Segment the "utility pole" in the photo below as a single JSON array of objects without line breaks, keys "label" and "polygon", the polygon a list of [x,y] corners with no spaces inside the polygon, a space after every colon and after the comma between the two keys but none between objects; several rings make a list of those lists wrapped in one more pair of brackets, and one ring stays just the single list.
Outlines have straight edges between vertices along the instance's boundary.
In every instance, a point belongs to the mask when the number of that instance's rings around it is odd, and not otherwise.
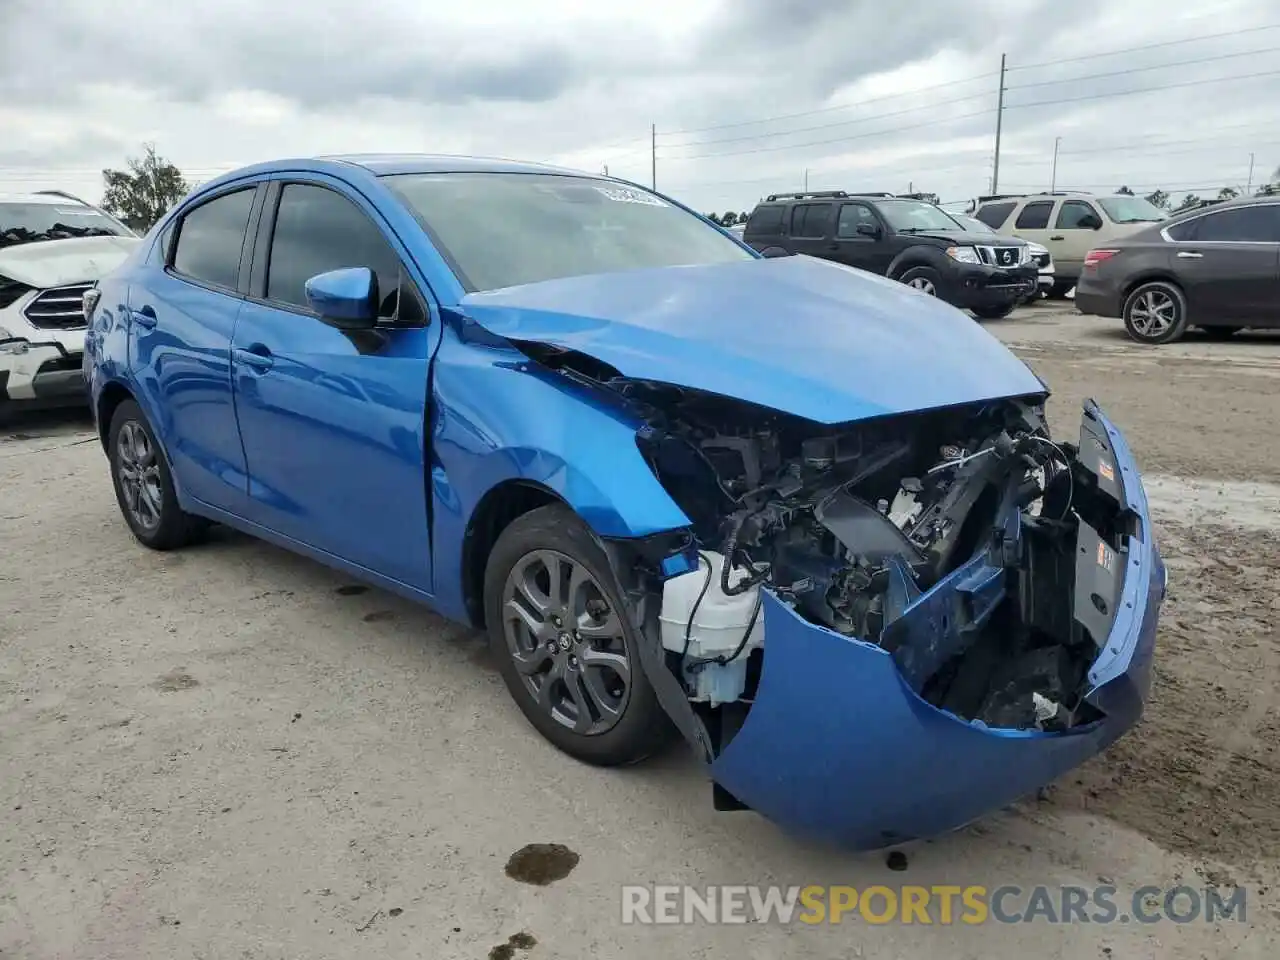
[{"label": "utility pole", "polygon": [[991,193],[995,195],[998,191],[998,184],[1002,127],[1003,105],[1003,99],[1005,91],[1006,55],[1002,53],[999,81],[994,160],[992,179]]},{"label": "utility pole", "polygon": [[804,168],[803,187],[803,192],[808,193],[809,185],[809,172],[808,168]]},{"label": "utility pole", "polygon": [[1054,143],[1050,193],[1052,194],[1056,188],[1056,175],[1059,147],[1062,137],[1056,137]]},{"label": "utility pole", "polygon": [[602,172],[604,176],[608,177],[609,175],[608,167],[607,163],[602,165]]},{"label": "utility pole", "polygon": [[1246,187],[1245,196],[1252,196],[1252,181],[1254,166],[1255,154],[1251,151],[1250,158],[1248,182]]},{"label": "utility pole", "polygon": [[651,124],[651,189],[656,190],[656,124]]}]

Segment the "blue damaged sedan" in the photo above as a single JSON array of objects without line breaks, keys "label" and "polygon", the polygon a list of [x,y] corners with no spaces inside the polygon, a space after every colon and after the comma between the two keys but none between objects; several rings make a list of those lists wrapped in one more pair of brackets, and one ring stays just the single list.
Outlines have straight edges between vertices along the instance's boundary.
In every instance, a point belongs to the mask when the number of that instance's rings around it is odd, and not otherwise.
[{"label": "blue damaged sedan", "polygon": [[717,809],[753,809],[789,830],[868,850],[951,830],[1035,790],[1107,747],[1138,721],[1148,689],[1165,574],[1136,465],[1123,436],[1092,401],[1084,405],[1076,436],[1049,436],[1044,382],[960,311],[885,279],[809,257],[764,258],[678,202],[627,182],[529,163],[426,156],[356,156],[271,162],[205,183],[163,218],[121,267],[86,294],[86,376],[120,511],[134,538],[154,550],[180,548],[216,522],[281,545],[485,630],[512,697],[533,728],[568,755],[599,766],[635,763],[682,736],[706,763]]}]

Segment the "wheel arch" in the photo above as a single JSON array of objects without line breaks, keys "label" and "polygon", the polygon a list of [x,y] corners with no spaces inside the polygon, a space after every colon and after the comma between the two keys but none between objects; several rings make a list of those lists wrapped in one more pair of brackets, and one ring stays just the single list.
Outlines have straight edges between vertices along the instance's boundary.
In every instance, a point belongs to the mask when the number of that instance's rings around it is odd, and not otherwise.
[{"label": "wheel arch", "polygon": [[915,267],[926,267],[938,270],[938,256],[941,252],[932,247],[921,245],[917,245],[908,248],[897,255],[890,265],[886,272],[886,277],[898,281],[905,272]]},{"label": "wheel arch", "polygon": [[103,385],[96,402],[96,423],[100,441],[105,452],[107,445],[111,422],[116,410],[124,401],[132,401],[136,403],[137,399],[129,388],[118,381],[111,381]]},{"label": "wheel arch", "polygon": [[470,515],[463,534],[461,550],[462,597],[468,619],[477,629],[485,627],[484,606],[484,580],[489,554],[504,530],[518,518],[541,507],[557,503],[570,506],[558,493],[542,483],[523,478],[513,478],[498,483],[486,492]]},{"label": "wheel arch", "polygon": [[1121,289],[1121,305],[1122,311],[1125,304],[1134,291],[1144,284],[1152,282],[1164,282],[1176,288],[1182,295],[1185,301],[1186,292],[1182,285],[1170,270],[1159,268],[1143,272],[1128,280]]}]

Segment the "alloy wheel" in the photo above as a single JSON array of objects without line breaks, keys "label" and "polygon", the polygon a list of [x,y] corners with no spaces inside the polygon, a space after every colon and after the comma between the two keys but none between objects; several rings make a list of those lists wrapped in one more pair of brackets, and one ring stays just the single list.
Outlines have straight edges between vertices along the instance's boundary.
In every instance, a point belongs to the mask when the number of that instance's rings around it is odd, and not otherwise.
[{"label": "alloy wheel", "polygon": [[1134,331],[1141,336],[1148,338],[1155,338],[1164,334],[1176,323],[1178,306],[1172,296],[1158,289],[1143,291],[1130,307],[1130,323]]},{"label": "alloy wheel", "polygon": [[586,737],[608,732],[621,718],[628,703],[631,687],[632,664],[622,620],[593,576],[581,562],[554,550],[535,550],[521,557],[506,578],[502,599],[503,632],[509,654],[522,682],[543,712],[565,727]]},{"label": "alloy wheel", "polygon": [[936,289],[933,283],[927,277],[917,276],[908,281],[907,286],[922,292],[929,296],[936,296]]},{"label": "alloy wheel", "polygon": [[127,509],[138,526],[149,532],[160,525],[163,497],[159,466],[155,449],[145,431],[137,421],[130,420],[124,423],[118,432],[117,447],[117,476]]}]

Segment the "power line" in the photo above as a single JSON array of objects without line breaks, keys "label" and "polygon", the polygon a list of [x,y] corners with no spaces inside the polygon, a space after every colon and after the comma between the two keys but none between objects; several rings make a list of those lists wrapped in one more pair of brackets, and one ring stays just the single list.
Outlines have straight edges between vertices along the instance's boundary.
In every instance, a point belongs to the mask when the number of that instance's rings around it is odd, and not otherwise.
[{"label": "power line", "polygon": [[[997,71],[960,79],[869,99],[788,114],[701,127],[658,132],[659,137],[696,133],[760,124],[823,114],[843,110],[852,109],[941,89],[948,88],[997,76]],[[668,144],[672,146],[691,145],[693,144]]]},{"label": "power line", "polygon": [[1170,89],[1192,87],[1215,83],[1245,80],[1280,75],[1280,69],[1255,73],[1164,84],[1160,86],[1117,91],[1017,104],[1006,105],[1005,109],[1019,109],[1110,98],[1150,92],[1160,92]]},{"label": "power line", "polygon": [[1009,72],[1042,68],[1064,64],[1091,60],[1109,56],[1132,53],[1201,41],[1227,38],[1267,30],[1280,29],[1280,23],[1260,26],[1213,34],[1208,34],[1120,49],[1075,57],[1008,67]]},{"label": "power line", "polygon": [[1236,52],[1194,59],[1127,69],[1109,72],[1023,84],[1007,88],[1011,91],[1083,81],[1108,78],[1155,70],[1187,66],[1243,57],[1276,52],[1280,47],[1272,47],[1258,50]]}]

